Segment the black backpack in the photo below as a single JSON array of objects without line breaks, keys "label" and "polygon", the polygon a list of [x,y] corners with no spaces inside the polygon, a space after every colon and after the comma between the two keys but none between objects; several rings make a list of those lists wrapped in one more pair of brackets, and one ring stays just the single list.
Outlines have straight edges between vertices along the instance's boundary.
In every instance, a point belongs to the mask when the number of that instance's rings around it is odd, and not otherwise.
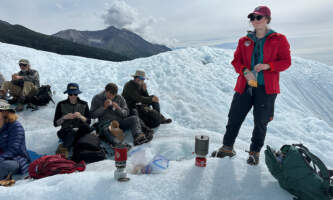
[{"label": "black backpack", "polygon": [[33,96],[26,100],[26,103],[30,103],[36,106],[44,106],[48,104],[51,100],[54,104],[54,102],[52,98],[51,86],[49,85],[42,85],[39,89],[37,95]]},{"label": "black backpack", "polygon": [[73,155],[72,160],[76,162],[82,161],[83,159],[86,163],[90,163],[100,161],[105,159],[106,157],[105,149],[101,148],[101,143],[99,137],[95,135],[91,134],[86,134],[86,135],[79,139],[76,144],[73,151]]}]

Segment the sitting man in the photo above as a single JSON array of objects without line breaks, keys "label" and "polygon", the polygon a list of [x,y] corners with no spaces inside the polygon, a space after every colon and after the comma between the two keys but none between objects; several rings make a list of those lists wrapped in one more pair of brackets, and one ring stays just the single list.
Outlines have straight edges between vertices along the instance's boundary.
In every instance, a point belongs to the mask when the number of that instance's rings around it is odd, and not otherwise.
[{"label": "sitting man", "polygon": [[62,101],[57,104],[56,110],[54,118],[54,127],[61,126],[61,129],[57,133],[58,137],[62,142],[58,147],[56,154],[61,154],[68,158],[68,153],[69,149],[75,145],[79,138],[90,132],[90,125],[91,121],[88,103],[82,100],[78,96],[78,94],[83,93],[79,89],[79,85],[76,83],[70,83],[67,85],[67,89],[64,93],[68,93],[68,97],[66,100]]},{"label": "sitting man", "polygon": [[100,124],[107,123],[107,128],[102,130],[101,129],[99,134],[104,135],[107,140],[112,144],[115,145],[123,142],[124,137],[123,133],[115,131],[110,131],[114,128],[113,125],[119,123],[119,128],[125,131],[126,130],[130,129],[134,140],[134,145],[138,145],[149,141],[145,135],[142,131],[141,126],[139,120],[137,116],[129,116],[129,111],[125,99],[121,96],[117,94],[118,90],[117,84],[112,83],[106,84],[105,90],[98,94],[93,97],[91,107],[91,114],[92,118],[98,118]]},{"label": "sitting man", "polygon": [[[146,125],[152,128],[159,126],[159,124],[165,124],[173,122],[171,119],[166,119],[160,112],[159,98],[156,96],[148,94],[147,87],[146,83],[144,82],[146,78],[145,71],[137,70],[135,74],[131,76],[135,78],[126,83],[124,87],[122,95],[125,99],[130,109],[132,114],[137,114],[144,121]],[[152,106],[152,109],[149,107]]]},{"label": "sitting man", "polygon": [[16,111],[21,112],[19,111],[23,111],[24,107],[25,98],[33,96],[37,94],[38,93],[38,89],[40,85],[38,72],[35,70],[30,68],[30,66],[29,61],[25,59],[20,59],[19,64],[21,71],[12,75],[12,80],[10,81],[5,81],[2,85],[0,91],[0,98],[5,98],[7,94],[8,91],[10,91],[10,95],[14,97],[14,102],[17,102]]}]

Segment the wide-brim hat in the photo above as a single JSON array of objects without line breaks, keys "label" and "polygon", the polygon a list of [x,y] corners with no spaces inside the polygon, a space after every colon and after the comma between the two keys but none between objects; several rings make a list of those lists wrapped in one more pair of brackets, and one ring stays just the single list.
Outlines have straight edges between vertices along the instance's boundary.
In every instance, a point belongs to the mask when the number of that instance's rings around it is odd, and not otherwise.
[{"label": "wide-brim hat", "polygon": [[15,109],[5,100],[0,99],[0,111],[7,111],[15,113]]},{"label": "wide-brim hat", "polygon": [[270,9],[266,6],[259,6],[255,8],[254,11],[249,14],[248,15],[248,19],[251,15],[255,14],[258,15],[271,17],[271,13]]},{"label": "wide-brim hat", "polygon": [[135,74],[131,76],[133,77],[137,77],[141,78],[149,80],[148,79],[146,76],[145,72],[142,70],[136,70]]},{"label": "wide-brim hat", "polygon": [[65,92],[64,90],[64,94],[68,93],[69,95],[74,94],[80,94],[82,93],[79,88],[79,85],[76,83],[70,83],[67,85],[67,89]]}]

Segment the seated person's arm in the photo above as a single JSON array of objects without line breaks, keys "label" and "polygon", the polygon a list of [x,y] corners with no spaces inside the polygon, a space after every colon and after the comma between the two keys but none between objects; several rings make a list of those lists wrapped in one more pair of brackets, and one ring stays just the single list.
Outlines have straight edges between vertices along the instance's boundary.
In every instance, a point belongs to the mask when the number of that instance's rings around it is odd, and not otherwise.
[{"label": "seated person's arm", "polygon": [[31,74],[24,76],[23,75],[23,80],[26,81],[28,81],[34,83],[39,82],[39,73],[36,71]]},{"label": "seated person's arm", "polygon": [[1,154],[0,157],[0,162],[4,161],[3,160],[15,158],[14,157],[19,154],[21,146],[24,145],[24,130],[22,126],[18,124],[17,124],[10,130],[9,137],[9,142],[8,149]]},{"label": "seated person's arm", "polygon": [[95,96],[92,101],[91,105],[90,114],[91,118],[95,119],[96,118],[101,117],[104,113],[105,109],[104,108],[104,102],[98,99],[98,96]]},{"label": "seated person's arm", "polygon": [[128,116],[129,115],[129,111],[128,107],[124,98],[120,96],[119,106],[117,103],[118,106],[116,106],[116,111],[120,116],[124,118]]}]

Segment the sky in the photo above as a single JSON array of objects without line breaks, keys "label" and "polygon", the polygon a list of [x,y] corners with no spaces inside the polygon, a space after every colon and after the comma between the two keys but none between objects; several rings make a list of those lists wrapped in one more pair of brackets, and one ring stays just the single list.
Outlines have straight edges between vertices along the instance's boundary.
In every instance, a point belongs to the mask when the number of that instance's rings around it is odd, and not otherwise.
[{"label": "sky", "polygon": [[0,19],[13,24],[19,24],[41,33],[52,34],[65,29],[90,30],[101,30],[111,25],[120,28],[125,28],[135,32],[150,42],[164,44],[172,48],[194,46],[212,45],[237,42],[240,37],[246,34],[246,31],[252,28],[246,16],[258,5],[266,5],[270,7],[272,14],[272,20],[270,27],[276,31],[285,34],[290,41],[293,55],[320,61],[333,66],[333,59],[331,55],[333,51],[333,23],[332,0],[278,0],[235,0],[231,1],[213,0],[96,0],[30,0],[25,3],[20,0],[1,0]]}]

